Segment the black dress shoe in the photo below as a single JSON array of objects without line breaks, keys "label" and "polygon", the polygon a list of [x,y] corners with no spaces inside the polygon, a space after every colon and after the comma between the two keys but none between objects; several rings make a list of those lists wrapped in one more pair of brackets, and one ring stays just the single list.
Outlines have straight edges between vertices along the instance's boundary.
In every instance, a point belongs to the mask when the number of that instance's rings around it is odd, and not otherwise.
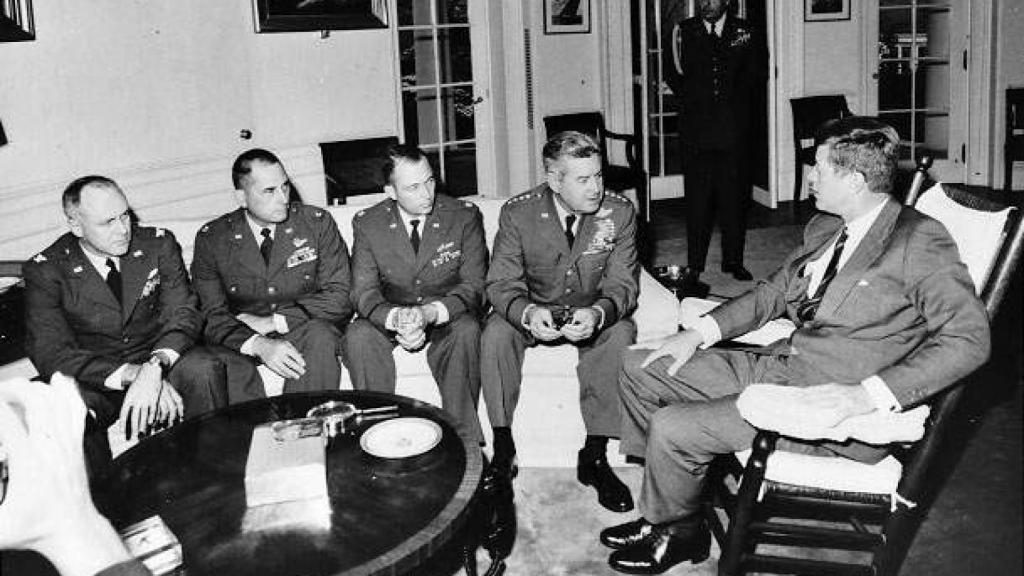
[{"label": "black dress shoe", "polygon": [[609,565],[617,571],[632,574],[661,574],[673,566],[687,560],[697,564],[709,557],[710,545],[710,533],[702,522],[700,527],[694,530],[675,532],[656,525],[646,538],[626,548],[612,552],[609,558]]},{"label": "black dress shoe", "polygon": [[736,280],[743,281],[749,281],[753,279],[752,275],[742,264],[732,263],[722,263],[722,271],[731,274]]},{"label": "black dress shoe", "polygon": [[699,281],[701,271],[688,266],[683,270],[676,293],[679,298],[691,297],[704,298],[708,295],[710,288],[708,284]]},{"label": "black dress shoe", "polygon": [[603,455],[597,458],[586,457],[583,451],[578,453],[577,480],[584,485],[594,487],[597,492],[599,503],[605,508],[614,512],[626,512],[633,509],[634,505],[629,489],[614,473]]},{"label": "black dress shoe", "polygon": [[485,470],[483,477],[483,482],[485,486],[494,484],[501,488],[510,488],[512,484],[512,480],[517,476],[518,472],[517,460],[514,453],[510,456],[495,456]]},{"label": "black dress shoe", "polygon": [[600,536],[600,542],[607,547],[616,550],[627,548],[649,537],[654,529],[653,525],[641,517],[636,520],[607,528],[601,531]]}]

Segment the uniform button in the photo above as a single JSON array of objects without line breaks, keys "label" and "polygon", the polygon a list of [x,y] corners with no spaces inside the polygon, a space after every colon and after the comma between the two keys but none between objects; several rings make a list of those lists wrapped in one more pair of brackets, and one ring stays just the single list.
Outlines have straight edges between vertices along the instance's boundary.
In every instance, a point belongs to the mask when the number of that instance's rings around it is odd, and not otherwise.
[{"label": "uniform button", "polygon": [[422,280],[418,279],[416,279],[415,282],[416,285],[420,285],[422,284]]},{"label": "uniform button", "polygon": [[273,311],[274,310],[279,306],[275,303],[271,303],[270,305],[270,309]]},{"label": "uniform button", "polygon": [[130,341],[130,337],[126,336],[125,335],[122,339],[122,341],[123,343],[128,344]]},{"label": "uniform button", "polygon": [[229,291],[233,293],[236,292],[237,292],[237,286],[235,285],[231,285],[229,289]]},{"label": "uniform button", "polygon": [[567,294],[571,293],[572,291],[572,289],[571,288],[567,288],[563,291]]},{"label": "uniform button", "polygon": [[571,276],[573,273],[574,272],[570,269],[571,270],[567,270],[566,273],[567,276]]},{"label": "uniform button", "polygon": [[276,292],[276,288],[273,286],[271,286],[267,288],[267,290],[269,294],[273,294]]},{"label": "uniform button", "polygon": [[417,303],[418,302],[422,302],[423,301],[423,297],[421,296],[420,296],[416,298]]}]

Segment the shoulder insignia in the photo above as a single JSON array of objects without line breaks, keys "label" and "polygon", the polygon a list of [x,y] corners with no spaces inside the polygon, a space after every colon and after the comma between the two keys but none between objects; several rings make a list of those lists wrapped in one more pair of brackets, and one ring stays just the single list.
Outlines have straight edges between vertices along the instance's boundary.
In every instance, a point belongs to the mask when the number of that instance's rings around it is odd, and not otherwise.
[{"label": "shoulder insignia", "polygon": [[154,232],[155,237],[162,237],[164,236],[166,231],[164,228],[158,228],[155,228],[155,234]]},{"label": "shoulder insignia", "polygon": [[31,258],[33,262],[40,263],[48,261],[44,254],[40,253]]},{"label": "shoulder insignia", "polygon": [[361,211],[357,212],[356,217],[362,217],[366,214],[366,210],[365,209],[363,210],[359,210]]},{"label": "shoulder insignia", "polygon": [[140,250],[135,250],[132,255],[133,257],[138,258],[145,256],[143,250],[139,249]]},{"label": "shoulder insignia", "polygon": [[202,227],[200,230],[201,233],[206,233],[209,231],[210,227],[208,224],[203,226]]},{"label": "shoulder insignia", "polygon": [[476,205],[471,202],[465,201],[463,201],[463,205],[467,208],[472,208]]},{"label": "shoulder insignia", "polygon": [[83,272],[84,268],[80,265],[73,267],[72,273],[79,274]]},{"label": "shoulder insignia", "polygon": [[321,218],[323,215],[323,211],[321,210],[317,210],[314,212],[314,216],[318,218]]}]

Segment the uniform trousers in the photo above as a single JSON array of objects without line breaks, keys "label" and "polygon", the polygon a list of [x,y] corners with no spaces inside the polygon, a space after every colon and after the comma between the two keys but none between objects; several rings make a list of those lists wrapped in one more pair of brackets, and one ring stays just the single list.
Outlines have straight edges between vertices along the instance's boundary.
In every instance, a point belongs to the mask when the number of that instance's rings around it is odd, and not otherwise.
[{"label": "uniform trousers", "polygon": [[[228,373],[223,353],[228,350],[217,347],[194,347],[181,356],[166,375],[166,379],[182,398],[185,418],[192,418],[228,405]],[[87,420],[85,443],[86,458],[91,478],[99,478],[105,475],[111,463],[111,452],[106,429],[118,420],[125,395],[124,391],[80,386],[83,400],[91,415]],[[144,358],[135,360],[141,362]]]},{"label": "uniform trousers", "polygon": [[[285,379],[282,393],[327,391],[340,389],[341,367],[338,359],[340,332],[336,327],[326,321],[311,319],[297,326],[284,335],[275,334],[271,337],[283,339],[293,344],[305,361],[305,372],[299,379]],[[255,369],[260,359],[232,352],[225,359],[228,364],[229,380],[228,392],[230,403],[233,404],[266,397],[265,386]],[[249,377],[235,376],[252,373]]]},{"label": "uniform trousers", "polygon": [[[787,369],[785,356],[754,354],[738,350],[709,349],[697,352],[674,376],[667,374],[672,358],[662,358],[643,369],[640,365],[650,350],[630,350],[625,353],[620,378],[623,412],[621,450],[624,454],[645,458],[645,470],[638,504],[641,515],[650,522],[658,524],[680,520],[698,513],[701,507],[701,494],[707,467],[716,456],[749,449],[757,431],[741,417],[736,406],[737,395],[750,384],[758,382],[794,383],[794,375]],[[780,439],[778,449],[814,455],[836,455],[822,446]]]},{"label": "uniform trousers", "polygon": [[[479,442],[484,440],[477,414],[477,405],[480,389],[480,322],[469,314],[458,317],[442,325],[434,325],[427,328],[427,361],[440,392],[442,407],[455,418],[458,428],[471,438]],[[355,389],[394,393],[396,385],[396,368],[392,349],[398,344],[394,337],[383,331],[367,319],[360,318],[352,322],[347,329],[344,341],[344,358]]]},{"label": "uniform trousers", "polygon": [[[575,344],[578,350],[578,374],[580,407],[587,434],[619,438],[621,415],[617,376],[620,369],[622,352],[636,340],[636,326],[631,318],[625,318],[598,332],[596,336]],[[499,315],[490,314],[481,339],[481,375],[483,394],[490,422],[493,427],[511,427],[522,384],[522,365],[526,348],[535,345],[546,345],[520,329],[515,328]],[[559,340],[552,345],[561,345],[569,341]]]},{"label": "uniform trousers", "polygon": [[716,211],[722,234],[722,262],[730,264],[743,264],[744,256],[746,214],[750,191],[745,172],[749,167],[742,164],[743,155],[734,149],[710,150],[688,147],[684,152],[685,184],[688,266],[703,272],[715,220]]}]

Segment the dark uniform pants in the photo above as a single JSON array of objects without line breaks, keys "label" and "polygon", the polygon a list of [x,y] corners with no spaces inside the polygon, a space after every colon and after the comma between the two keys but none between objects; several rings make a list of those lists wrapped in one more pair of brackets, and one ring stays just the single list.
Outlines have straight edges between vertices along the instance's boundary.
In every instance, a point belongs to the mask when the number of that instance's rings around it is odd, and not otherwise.
[{"label": "dark uniform pants", "polygon": [[[577,344],[578,354],[578,371],[580,407],[587,434],[614,437],[619,437],[621,416],[617,377],[621,364],[621,353],[636,340],[636,326],[632,319],[626,318],[599,332],[595,338]],[[514,327],[498,314],[490,314],[481,341],[481,377],[484,399],[492,427],[511,426],[522,383],[522,365],[526,348],[538,343],[521,330]],[[565,344],[567,340],[558,340],[555,345]]]},{"label": "dark uniform pants", "polygon": [[733,150],[708,150],[689,148],[684,152],[686,214],[688,253],[688,265],[699,271],[704,271],[716,211],[722,232],[722,262],[730,264],[743,264],[747,208],[750,192],[749,185],[744,175],[749,166],[743,166],[741,161],[742,155]]},{"label": "dark uniform pants", "polygon": [[[463,315],[443,325],[427,328],[427,361],[440,392],[442,407],[454,417],[460,430],[479,442],[483,440],[477,409],[480,386],[480,326],[477,319],[469,315]],[[347,329],[344,341],[344,358],[355,389],[394,393],[396,384],[396,368],[392,352],[397,342],[367,319],[360,318],[352,322]]]}]

